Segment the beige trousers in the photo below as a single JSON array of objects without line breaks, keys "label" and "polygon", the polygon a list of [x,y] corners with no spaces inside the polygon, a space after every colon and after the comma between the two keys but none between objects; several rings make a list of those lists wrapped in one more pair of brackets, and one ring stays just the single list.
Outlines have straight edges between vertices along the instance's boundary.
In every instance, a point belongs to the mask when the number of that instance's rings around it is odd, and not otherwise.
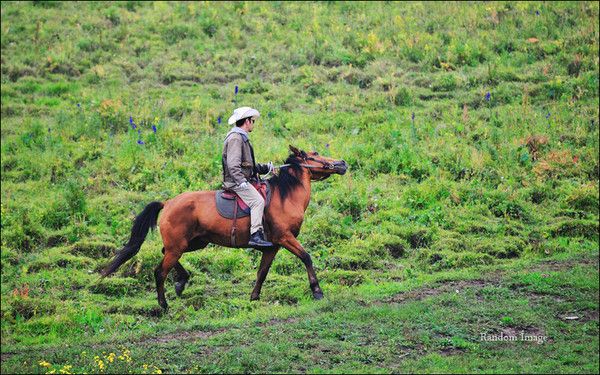
[{"label": "beige trousers", "polygon": [[264,200],[258,191],[252,185],[248,183],[245,189],[239,186],[234,186],[231,190],[235,191],[250,208],[251,224],[251,228],[250,233],[253,234],[259,230],[263,230],[262,222],[265,204]]}]

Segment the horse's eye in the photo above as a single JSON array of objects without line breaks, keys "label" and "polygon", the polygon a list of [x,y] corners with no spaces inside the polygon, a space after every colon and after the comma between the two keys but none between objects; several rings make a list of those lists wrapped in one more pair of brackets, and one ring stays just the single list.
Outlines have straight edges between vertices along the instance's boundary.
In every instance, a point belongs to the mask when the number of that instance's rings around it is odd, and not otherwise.
[{"label": "horse's eye", "polygon": [[319,153],[318,152],[314,152],[315,157],[316,156],[319,156]]}]

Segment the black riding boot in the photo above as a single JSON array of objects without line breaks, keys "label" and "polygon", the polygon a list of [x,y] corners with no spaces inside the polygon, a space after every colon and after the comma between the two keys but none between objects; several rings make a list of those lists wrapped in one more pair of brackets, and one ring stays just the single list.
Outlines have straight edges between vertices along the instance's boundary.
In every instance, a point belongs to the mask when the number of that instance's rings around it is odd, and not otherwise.
[{"label": "black riding boot", "polygon": [[249,241],[249,245],[253,247],[257,248],[273,247],[272,243],[265,240],[263,232],[259,229],[258,231],[252,234]]}]

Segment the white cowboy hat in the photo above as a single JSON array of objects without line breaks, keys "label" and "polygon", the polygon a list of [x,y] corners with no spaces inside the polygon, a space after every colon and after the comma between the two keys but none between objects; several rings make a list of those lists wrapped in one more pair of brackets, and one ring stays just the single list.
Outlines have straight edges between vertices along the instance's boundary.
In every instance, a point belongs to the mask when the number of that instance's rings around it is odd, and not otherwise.
[{"label": "white cowboy hat", "polygon": [[251,117],[255,119],[261,116],[260,115],[260,114],[257,110],[250,107],[242,107],[235,109],[232,116],[228,119],[228,124],[231,125],[235,124],[237,121],[246,118]]}]

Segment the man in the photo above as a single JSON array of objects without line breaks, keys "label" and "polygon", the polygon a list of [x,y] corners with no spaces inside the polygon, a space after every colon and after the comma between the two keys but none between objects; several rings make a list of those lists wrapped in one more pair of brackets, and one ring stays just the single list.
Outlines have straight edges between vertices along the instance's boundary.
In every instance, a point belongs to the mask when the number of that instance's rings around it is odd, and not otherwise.
[{"label": "man", "polygon": [[253,130],[255,121],[260,115],[258,111],[249,107],[241,107],[236,109],[227,122],[231,125],[236,124],[225,138],[222,156],[223,174],[223,188],[235,192],[251,208],[251,225],[249,245],[257,248],[272,247],[272,243],[265,240],[262,223],[265,203],[262,197],[249,181],[258,181],[258,174],[266,174],[273,170],[273,163],[263,164],[255,163],[254,152],[249,139],[249,133]]}]

